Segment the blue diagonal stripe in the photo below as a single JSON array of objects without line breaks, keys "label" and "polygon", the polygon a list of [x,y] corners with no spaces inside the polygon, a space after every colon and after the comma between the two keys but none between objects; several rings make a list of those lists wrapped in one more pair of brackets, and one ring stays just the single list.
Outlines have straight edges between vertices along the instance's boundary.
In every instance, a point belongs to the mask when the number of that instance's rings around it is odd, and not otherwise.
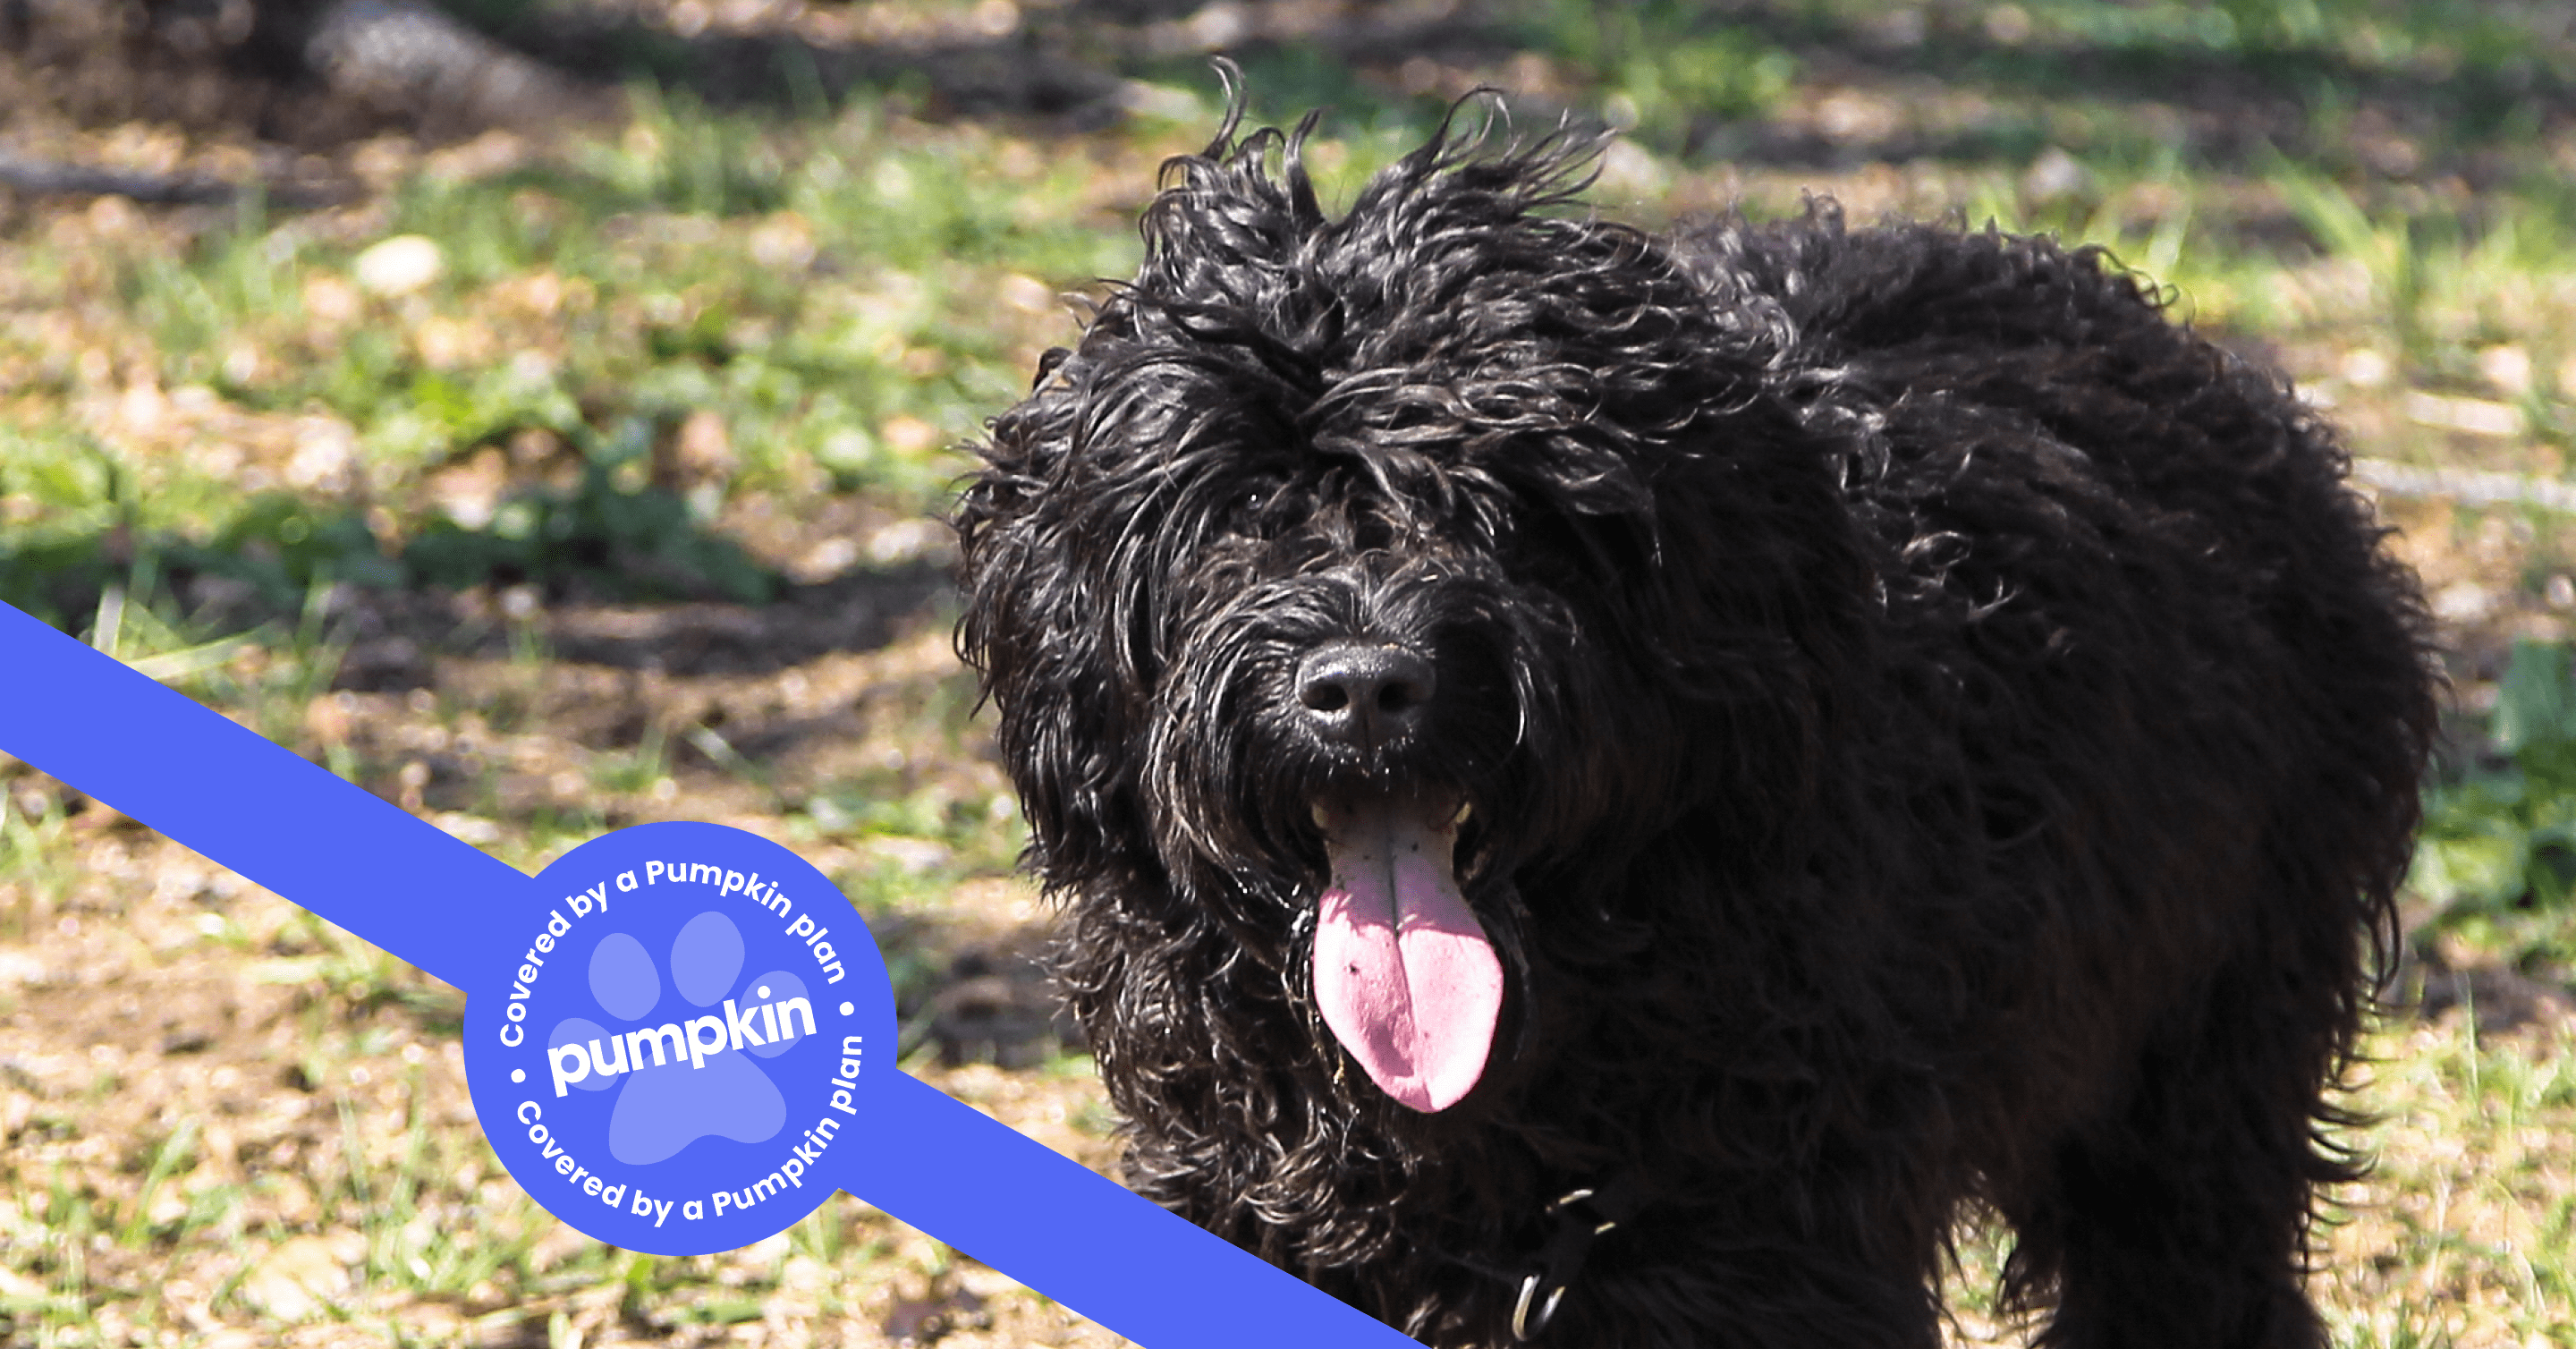
[{"label": "blue diagonal stripe", "polygon": [[835,1182],[891,1214],[1046,1293],[1102,1325],[1153,1349],[1311,1349],[1315,1346],[1417,1349],[1414,1341],[913,1078],[898,1074],[879,1086],[875,1103],[885,1116],[869,1122],[864,1154]]}]

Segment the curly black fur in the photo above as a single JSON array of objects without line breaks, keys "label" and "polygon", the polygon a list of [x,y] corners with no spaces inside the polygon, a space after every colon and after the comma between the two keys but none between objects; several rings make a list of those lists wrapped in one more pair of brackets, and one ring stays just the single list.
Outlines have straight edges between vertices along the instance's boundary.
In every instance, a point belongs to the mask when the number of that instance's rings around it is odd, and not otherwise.
[{"label": "curly black fur", "polygon": [[[1499,151],[1447,129],[1326,216],[1290,135],[1229,120],[1206,153],[1176,160],[1143,222],[1147,260],[993,432],[958,514],[968,598],[960,646],[982,673],[1033,833],[1029,864],[1070,915],[1063,975],[1129,1133],[1132,1183],[1192,1219],[1436,1345],[1505,1344],[1517,1284],[1558,1229],[1557,1195],[1619,1179],[1647,1202],[1597,1243],[1541,1340],[1566,1346],[1936,1345],[1945,1239],[1964,1208],[2000,1214],[2019,1234],[2005,1290],[2060,1346],[2318,1346],[2323,1336],[2300,1285],[2312,1190],[2355,1169],[2323,1132],[2408,848],[2434,705],[2419,592],[2346,482],[2346,456],[2280,382],[2167,321],[2155,296],[2096,250],[1916,225],[1849,230],[1829,203],[1776,226],[1727,221],[1664,239],[1572,210],[1596,146],[1566,134]],[[1492,1063],[1464,1102],[1421,1115],[1381,1095],[1319,1023],[1305,965],[1326,861],[1313,803],[1356,781],[1464,795],[1456,872],[1509,978]],[[1307,653],[1354,639],[1423,654],[1438,678],[1415,732],[1358,745],[1315,735],[1292,690]]]}]

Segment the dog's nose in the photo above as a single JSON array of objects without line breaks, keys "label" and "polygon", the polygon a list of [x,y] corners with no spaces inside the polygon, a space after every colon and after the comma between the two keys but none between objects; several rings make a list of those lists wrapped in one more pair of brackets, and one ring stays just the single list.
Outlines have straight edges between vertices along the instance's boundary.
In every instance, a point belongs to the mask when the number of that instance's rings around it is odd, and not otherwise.
[{"label": "dog's nose", "polygon": [[1380,643],[1336,643],[1309,654],[1298,668],[1295,693],[1309,725],[1318,735],[1367,748],[1387,743],[1416,729],[1425,716],[1437,682],[1431,661],[1404,647]]}]

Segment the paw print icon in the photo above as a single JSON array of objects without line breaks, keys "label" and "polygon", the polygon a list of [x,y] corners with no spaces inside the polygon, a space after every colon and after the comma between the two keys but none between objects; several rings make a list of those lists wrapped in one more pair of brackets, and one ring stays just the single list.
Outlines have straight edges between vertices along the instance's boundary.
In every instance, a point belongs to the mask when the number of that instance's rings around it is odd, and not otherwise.
[{"label": "paw print icon", "polygon": [[779,1135],[787,1122],[787,1101],[760,1061],[777,1057],[818,1030],[809,988],[795,973],[775,969],[740,978],[746,962],[743,934],[728,914],[709,909],[683,923],[660,962],[644,942],[622,930],[599,938],[588,957],[587,989],[602,1018],[571,1016],[558,1021],[547,1036],[546,1058],[554,1098],[578,1092],[616,1091],[605,1137],[610,1156],[631,1166],[661,1162],[707,1136],[758,1144]]}]

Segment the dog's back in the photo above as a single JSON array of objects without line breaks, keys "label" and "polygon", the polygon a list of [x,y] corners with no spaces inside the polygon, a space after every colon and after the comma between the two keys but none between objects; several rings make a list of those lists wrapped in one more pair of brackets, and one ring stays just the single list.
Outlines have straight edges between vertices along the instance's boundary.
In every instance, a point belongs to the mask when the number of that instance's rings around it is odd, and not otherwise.
[{"label": "dog's back", "polygon": [[[1953,953],[1988,939],[2002,959],[1964,990],[1961,1076],[1987,1084],[1959,1129],[1964,1157],[2020,1234],[2013,1277],[2034,1300],[2054,1285],[2063,1343],[2307,1343],[2315,1327],[2287,1277],[2254,1299],[2178,1271],[2198,1260],[2284,1269],[2313,1184],[2348,1177],[2347,1157],[2317,1140],[2340,1115],[2289,1085],[2334,1078],[2368,989],[2360,944],[2389,934],[2417,814],[2416,785],[2435,721],[2426,619],[2412,575],[2389,557],[2330,430],[2279,379],[2174,324],[2146,282],[2096,250],[2065,251],[2047,240],[1910,225],[1847,231],[1828,205],[1784,225],[1718,227],[1681,242],[1723,294],[1736,285],[1775,301],[1796,332],[1779,377],[1835,454],[1852,518],[1876,541],[1886,688],[1854,767],[1969,842],[1970,905],[1923,904],[1921,938]],[[2200,1294],[2154,1315],[2106,1291],[2169,1280]]]}]

